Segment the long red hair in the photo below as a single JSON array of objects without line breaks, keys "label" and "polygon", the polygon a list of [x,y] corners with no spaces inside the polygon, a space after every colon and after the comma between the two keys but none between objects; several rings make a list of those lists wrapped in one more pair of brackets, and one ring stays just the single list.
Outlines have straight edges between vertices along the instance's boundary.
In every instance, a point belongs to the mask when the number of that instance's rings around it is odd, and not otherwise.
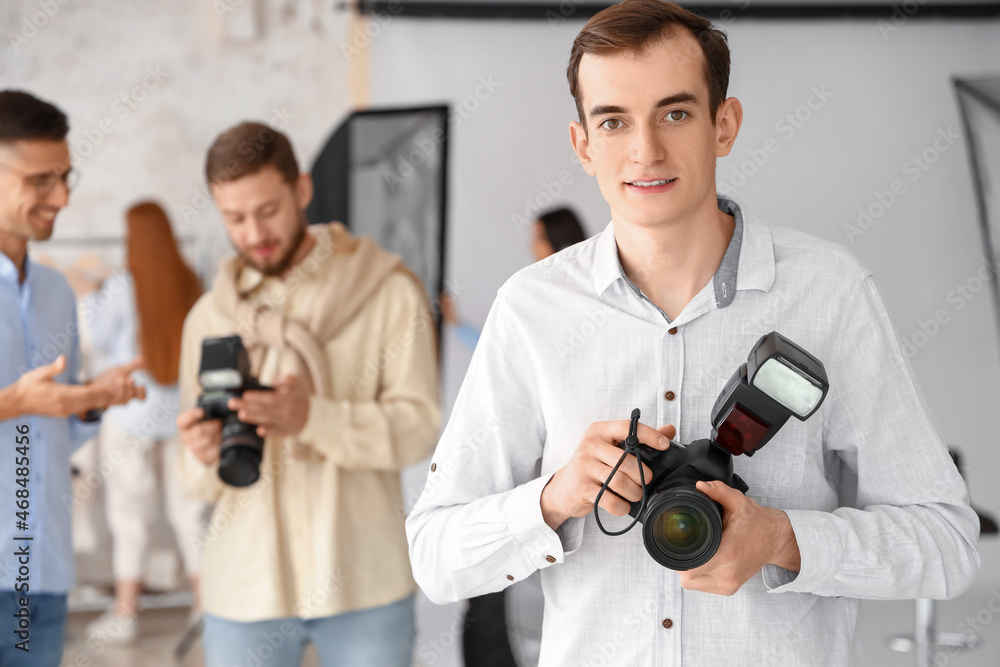
[{"label": "long red hair", "polygon": [[154,202],[142,202],[130,208],[126,214],[127,235],[127,263],[134,282],[140,351],[144,358],[145,368],[157,383],[169,386],[177,381],[182,330],[185,317],[203,291],[200,281],[181,256],[166,213]]}]

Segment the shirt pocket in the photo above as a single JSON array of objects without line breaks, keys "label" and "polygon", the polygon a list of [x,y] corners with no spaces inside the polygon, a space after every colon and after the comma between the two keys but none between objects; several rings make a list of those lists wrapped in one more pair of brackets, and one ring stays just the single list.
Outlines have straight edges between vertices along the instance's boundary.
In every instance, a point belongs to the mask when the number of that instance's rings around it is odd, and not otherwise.
[{"label": "shirt pocket", "polygon": [[[781,501],[787,500],[799,489],[802,483],[806,459],[809,431],[809,422],[803,422],[794,416],[789,416],[788,420],[768,442],[751,456],[742,455],[734,457],[734,470],[749,486],[748,495],[762,505],[770,507],[777,507]],[[726,382],[722,382],[719,388],[720,394]]]}]

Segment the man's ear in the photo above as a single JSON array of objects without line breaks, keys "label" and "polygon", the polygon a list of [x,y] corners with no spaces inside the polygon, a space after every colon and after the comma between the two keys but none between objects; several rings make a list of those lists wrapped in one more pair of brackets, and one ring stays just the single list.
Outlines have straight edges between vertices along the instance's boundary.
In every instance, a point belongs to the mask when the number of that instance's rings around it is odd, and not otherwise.
[{"label": "man's ear", "polygon": [[304,211],[308,207],[312,200],[314,193],[314,188],[313,181],[310,173],[300,173],[296,184],[295,191],[299,209]]},{"label": "man's ear", "polygon": [[729,154],[738,134],[742,121],[743,113],[742,106],[737,98],[731,97],[721,103],[716,116],[716,157],[724,157]]},{"label": "man's ear", "polygon": [[589,138],[583,126],[578,121],[572,121],[569,125],[570,140],[574,150],[579,160],[587,173],[593,177],[595,174]]}]

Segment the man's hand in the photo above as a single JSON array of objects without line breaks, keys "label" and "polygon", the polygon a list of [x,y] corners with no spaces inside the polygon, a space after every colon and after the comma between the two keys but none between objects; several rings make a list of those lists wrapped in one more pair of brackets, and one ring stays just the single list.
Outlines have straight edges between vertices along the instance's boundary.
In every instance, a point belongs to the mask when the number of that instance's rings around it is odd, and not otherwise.
[{"label": "man's hand", "polygon": [[294,436],[299,434],[306,424],[309,413],[309,396],[300,378],[287,374],[273,384],[273,391],[246,391],[241,398],[230,399],[228,406],[231,410],[237,411],[239,420],[257,426],[257,434],[263,437],[272,436]]},{"label": "man's hand", "polygon": [[176,422],[182,443],[198,461],[206,465],[211,465],[217,462],[220,457],[222,423],[217,419],[203,421],[205,414],[203,408],[195,408],[184,412],[179,415]]},{"label": "man's hand", "polygon": [[[624,451],[613,444],[627,438],[630,420],[592,422],[570,461],[555,473],[543,489],[540,500],[543,517],[548,525],[555,531],[567,518],[584,516],[592,510],[595,498]],[[618,470],[609,487],[622,498],[606,491],[602,496],[599,506],[617,516],[624,516],[631,509],[628,501],[634,502],[642,499],[638,459],[630,455]],[[675,426],[667,425],[656,429],[639,423],[636,435],[640,442],[656,449],[665,450],[676,433]],[[652,471],[643,463],[643,474],[647,485],[652,479]]]},{"label": "man's hand", "polygon": [[145,388],[136,384],[131,376],[133,372],[141,368],[144,362],[141,356],[127,363],[106,370],[85,385],[93,394],[97,402],[86,407],[85,409],[101,409],[116,405],[124,404],[133,399],[145,399]]},{"label": "man's hand", "polygon": [[61,354],[55,361],[27,372],[13,384],[3,389],[0,410],[0,418],[8,419],[27,414],[33,414],[50,417],[66,417],[93,409],[102,409],[114,404],[126,402],[132,398],[142,398],[146,395],[143,387],[137,387],[128,375],[142,364],[141,359],[102,374],[103,381],[79,385],[59,383],[55,378],[65,370],[66,358]]},{"label": "man's hand", "polygon": [[724,507],[723,531],[719,548],[711,560],[701,567],[679,573],[682,588],[729,596],[734,594],[766,564],[774,564],[797,573],[800,567],[800,555],[791,524],[786,514],[781,510],[763,507],[752,499],[720,481],[708,482],[699,481],[695,487]]}]

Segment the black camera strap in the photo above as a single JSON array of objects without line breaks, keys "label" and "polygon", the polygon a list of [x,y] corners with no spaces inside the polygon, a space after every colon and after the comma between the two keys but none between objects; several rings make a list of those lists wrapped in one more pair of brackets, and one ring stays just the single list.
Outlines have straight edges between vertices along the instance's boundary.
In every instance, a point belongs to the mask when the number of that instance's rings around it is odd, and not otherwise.
[{"label": "black camera strap", "polygon": [[[632,529],[643,515],[645,511],[648,499],[647,488],[644,476],[643,465],[638,448],[640,444],[637,437],[637,428],[641,410],[634,408],[631,414],[631,420],[627,439],[621,443],[624,449],[623,453],[599,491],[594,501],[594,516],[599,529],[608,536],[618,536],[626,533]],[[625,528],[616,532],[611,532],[604,528],[598,511],[599,503],[605,491],[609,490],[620,497],[614,490],[609,489],[609,485],[622,464],[630,454],[634,455],[639,466],[640,483],[642,490],[642,499],[640,508],[634,520]]]}]

